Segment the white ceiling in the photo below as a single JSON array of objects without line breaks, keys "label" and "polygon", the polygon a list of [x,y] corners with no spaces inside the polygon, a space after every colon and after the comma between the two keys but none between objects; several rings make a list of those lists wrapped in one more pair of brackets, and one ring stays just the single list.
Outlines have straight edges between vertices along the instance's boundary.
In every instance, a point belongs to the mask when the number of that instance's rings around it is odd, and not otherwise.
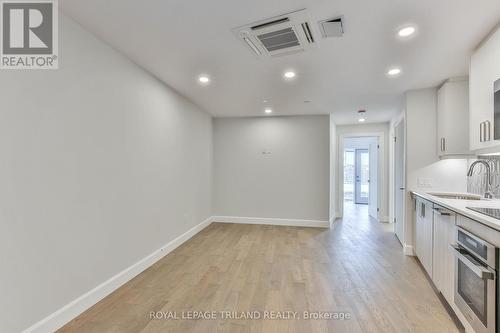
[{"label": "white ceiling", "polygon": [[[448,77],[464,75],[467,71],[470,54],[483,37],[500,21],[500,0],[339,0],[335,1],[321,0],[300,1],[296,0],[211,0],[62,0],[59,5],[65,13],[214,116],[261,116],[265,105],[262,100],[268,100],[277,115],[334,113],[339,124],[355,123],[357,118],[356,111],[362,108],[367,110],[367,122],[386,122],[401,109],[404,91],[411,89],[435,86]],[[307,7],[311,23],[340,15],[345,17],[345,36],[337,39],[323,39],[317,34],[317,47],[298,54],[275,58],[259,59],[231,32],[232,28]],[[410,22],[418,26],[418,35],[404,43],[396,38],[397,28]],[[390,79],[384,74],[393,64],[404,69],[401,77]],[[286,83],[281,76],[286,69],[297,70],[297,79]],[[196,80],[200,73],[210,74],[212,81],[209,86],[200,86]]]}]

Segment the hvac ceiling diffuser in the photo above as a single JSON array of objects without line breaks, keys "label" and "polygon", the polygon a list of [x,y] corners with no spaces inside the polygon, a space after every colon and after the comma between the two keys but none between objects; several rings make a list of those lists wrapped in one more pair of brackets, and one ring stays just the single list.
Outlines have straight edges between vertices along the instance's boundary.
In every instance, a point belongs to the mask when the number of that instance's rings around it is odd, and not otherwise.
[{"label": "hvac ceiling diffuser", "polygon": [[303,51],[315,43],[315,37],[310,23],[308,22],[305,9],[264,20],[233,29],[234,33],[245,43],[250,50],[258,56],[278,56]]}]

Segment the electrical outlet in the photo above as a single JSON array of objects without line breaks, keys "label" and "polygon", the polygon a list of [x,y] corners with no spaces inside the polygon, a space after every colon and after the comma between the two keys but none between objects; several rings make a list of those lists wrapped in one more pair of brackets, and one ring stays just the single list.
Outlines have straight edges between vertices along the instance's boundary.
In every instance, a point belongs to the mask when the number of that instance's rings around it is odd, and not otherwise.
[{"label": "electrical outlet", "polygon": [[433,180],[430,178],[424,178],[422,177],[417,179],[417,186],[421,188],[432,188]]}]

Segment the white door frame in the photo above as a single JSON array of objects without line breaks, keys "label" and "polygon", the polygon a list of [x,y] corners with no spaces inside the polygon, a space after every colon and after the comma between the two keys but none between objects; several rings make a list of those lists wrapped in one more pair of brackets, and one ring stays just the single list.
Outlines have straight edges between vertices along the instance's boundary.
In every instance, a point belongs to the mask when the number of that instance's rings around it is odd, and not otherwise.
[{"label": "white door frame", "polygon": [[369,158],[369,169],[369,199],[368,206],[369,215],[377,219],[379,214],[378,199],[378,193],[377,191],[379,186],[378,181],[378,157],[379,143],[377,137],[376,143],[369,143],[369,150],[370,151]]},{"label": "white door frame", "polygon": [[[382,189],[386,184],[385,174],[386,162],[384,158],[385,148],[385,132],[355,132],[353,133],[348,133],[340,134],[339,136],[337,160],[338,176],[338,189],[337,198],[339,198],[338,203],[338,213],[340,218],[343,218],[344,206],[344,160],[343,156],[345,147],[344,142],[345,138],[378,137],[378,142],[379,146],[378,153],[378,169],[377,206],[380,210],[382,196]],[[384,219],[381,216],[379,210],[378,221]]]},{"label": "white door frame", "polygon": [[[397,215],[397,207],[396,203],[397,201],[396,197],[400,190],[399,188],[400,186],[397,181],[396,168],[396,146],[397,142],[395,140],[391,140],[393,155],[391,163],[393,170],[391,177],[392,177],[392,185],[390,189],[392,193],[392,199],[391,215],[395,222]],[[406,189],[405,194],[402,203],[402,210],[403,214],[401,224],[402,229],[401,236],[402,240],[397,235],[396,224],[394,227],[394,232],[401,244],[406,244],[404,239],[406,230]],[[394,138],[396,138],[396,129],[399,125],[403,125],[403,133],[404,138],[402,139],[406,140],[406,125],[404,116],[395,122],[392,126],[393,130]],[[403,141],[403,179],[404,187],[406,187],[407,180],[406,177],[406,146],[405,141]]]}]

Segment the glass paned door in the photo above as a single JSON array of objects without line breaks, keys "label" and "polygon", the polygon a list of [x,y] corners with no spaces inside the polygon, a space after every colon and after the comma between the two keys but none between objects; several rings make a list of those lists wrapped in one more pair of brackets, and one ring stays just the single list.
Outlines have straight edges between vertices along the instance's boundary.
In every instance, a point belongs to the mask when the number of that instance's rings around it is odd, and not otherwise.
[{"label": "glass paned door", "polygon": [[369,194],[369,149],[356,149],[355,152],[355,204],[368,204]]},{"label": "glass paned door", "polygon": [[345,150],[344,155],[344,201],[354,201],[355,183],[355,150]]}]

